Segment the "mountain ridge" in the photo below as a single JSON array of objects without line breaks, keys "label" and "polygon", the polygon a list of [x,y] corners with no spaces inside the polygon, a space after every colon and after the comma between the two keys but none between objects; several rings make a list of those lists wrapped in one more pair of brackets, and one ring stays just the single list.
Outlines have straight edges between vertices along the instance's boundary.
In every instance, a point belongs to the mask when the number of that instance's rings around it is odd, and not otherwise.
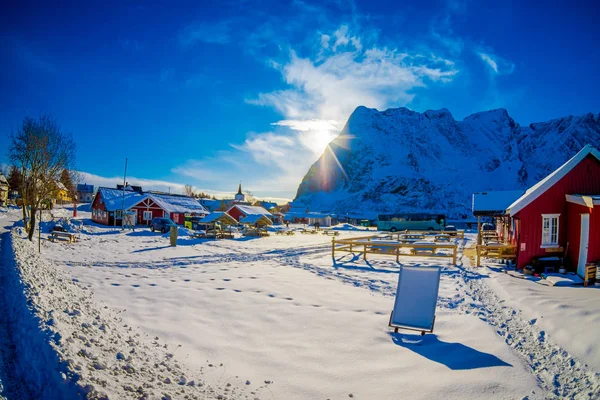
[{"label": "mountain ridge", "polygon": [[456,121],[448,109],[430,110],[420,113],[404,107],[381,111],[360,106],[352,114],[339,134],[310,168],[299,185],[294,202],[313,210],[343,214],[357,212],[435,211],[458,217],[470,215],[471,193],[480,191],[525,189],[534,184],[569,159],[587,143],[600,148],[600,114],[589,113],[579,116],[569,116],[522,126],[514,121],[506,109],[502,108],[474,113],[460,121]]}]

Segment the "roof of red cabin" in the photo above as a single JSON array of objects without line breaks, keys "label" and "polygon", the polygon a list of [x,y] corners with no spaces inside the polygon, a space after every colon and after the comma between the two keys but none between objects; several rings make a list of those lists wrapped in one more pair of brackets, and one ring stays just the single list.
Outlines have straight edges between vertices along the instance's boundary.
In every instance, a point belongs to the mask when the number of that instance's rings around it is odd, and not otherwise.
[{"label": "roof of red cabin", "polygon": [[535,185],[530,188],[519,198],[508,207],[507,212],[512,216],[513,216],[535,200],[566,175],[590,154],[600,161],[600,152],[592,146],[588,144],[573,157],[560,167],[554,171]]}]

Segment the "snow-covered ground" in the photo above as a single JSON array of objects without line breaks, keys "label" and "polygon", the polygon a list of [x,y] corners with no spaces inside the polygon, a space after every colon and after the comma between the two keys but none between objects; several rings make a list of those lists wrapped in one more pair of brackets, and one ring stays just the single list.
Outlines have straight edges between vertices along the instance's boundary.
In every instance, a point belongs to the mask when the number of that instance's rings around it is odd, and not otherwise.
[{"label": "snow-covered ground", "polygon": [[[88,339],[92,351],[109,368],[81,373],[85,381],[126,362],[113,355],[133,335],[143,356],[131,359],[147,372],[136,377],[140,382],[154,377],[152,394],[171,393],[176,399],[179,387],[200,396],[200,388],[161,383],[168,369],[153,360],[167,360],[174,376],[183,375],[212,389],[212,396],[297,399],[384,398],[444,398],[467,399],[492,398],[597,398],[600,391],[598,328],[600,316],[600,289],[543,287],[533,282],[518,280],[488,268],[473,269],[468,258],[463,256],[456,267],[445,260],[411,257],[400,258],[401,265],[443,265],[434,335],[392,334],[387,326],[396,286],[398,267],[394,257],[370,256],[366,263],[359,255],[337,254],[335,260],[331,258],[331,238],[323,235],[301,235],[215,241],[180,237],[176,248],[170,247],[168,236],[139,229],[131,233],[87,223],[78,243],[41,243],[48,288],[53,282],[61,289],[59,297],[45,290],[39,296],[44,307],[56,309],[61,320],[56,329],[72,334],[75,325],[98,315],[108,322],[110,329],[102,334],[94,324],[82,333],[98,340],[120,337],[113,346],[100,348]],[[94,361],[75,352],[78,338],[66,348],[75,365],[87,367]],[[112,382],[105,376],[108,388],[95,387],[120,399],[127,381]],[[63,293],[79,295],[83,316],[71,316],[76,303]],[[35,247],[15,239],[16,252],[25,254]],[[364,236],[365,232],[342,231],[339,237]],[[474,236],[470,235],[459,246],[470,245]],[[157,336],[161,347],[152,344]],[[89,213],[80,213],[80,217],[89,218]]]}]

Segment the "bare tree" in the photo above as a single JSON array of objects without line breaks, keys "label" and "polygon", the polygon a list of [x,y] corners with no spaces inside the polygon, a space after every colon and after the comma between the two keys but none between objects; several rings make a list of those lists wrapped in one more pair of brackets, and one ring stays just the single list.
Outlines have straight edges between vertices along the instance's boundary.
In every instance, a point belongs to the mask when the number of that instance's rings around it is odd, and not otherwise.
[{"label": "bare tree", "polygon": [[186,184],[184,187],[184,194],[187,196],[191,197],[195,197],[195,192],[192,186]]},{"label": "bare tree", "polygon": [[9,160],[20,169],[22,174],[23,215],[25,223],[25,227],[31,242],[35,229],[36,213],[44,201],[50,197],[60,179],[61,174],[64,169],[71,170],[75,160],[75,151],[76,147],[71,137],[63,133],[55,120],[49,116],[43,116],[38,119],[26,117],[19,129],[11,134],[11,142],[9,150]]},{"label": "bare tree", "polygon": [[247,190],[245,192],[244,190],[245,200],[245,201],[251,204],[258,200],[254,197],[254,195],[251,191]]}]

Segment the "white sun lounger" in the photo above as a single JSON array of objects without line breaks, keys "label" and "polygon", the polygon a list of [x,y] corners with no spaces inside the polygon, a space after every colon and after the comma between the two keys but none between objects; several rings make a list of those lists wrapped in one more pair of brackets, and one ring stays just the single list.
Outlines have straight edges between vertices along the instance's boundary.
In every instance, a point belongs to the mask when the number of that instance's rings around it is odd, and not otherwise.
[{"label": "white sun lounger", "polygon": [[389,325],[397,333],[399,328],[420,331],[422,336],[427,332],[433,332],[435,320],[435,312],[438,295],[441,272],[441,267],[424,267],[402,266],[400,270],[394,308],[391,314]]}]

